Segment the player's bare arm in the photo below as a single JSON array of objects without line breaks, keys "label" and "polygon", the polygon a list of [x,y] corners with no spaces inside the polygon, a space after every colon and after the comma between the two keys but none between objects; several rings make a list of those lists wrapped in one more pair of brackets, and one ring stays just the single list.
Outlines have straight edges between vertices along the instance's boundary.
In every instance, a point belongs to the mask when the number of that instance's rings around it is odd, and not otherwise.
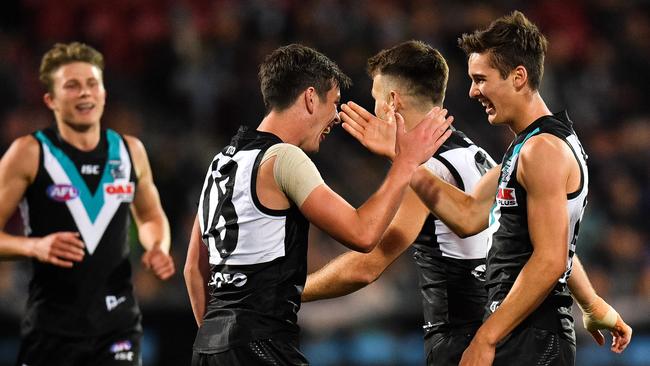
[{"label": "player's bare arm", "polygon": [[137,138],[130,136],[124,136],[133,157],[135,173],[138,179],[136,192],[131,209],[134,219],[138,227],[138,233],[139,239],[146,251],[142,258],[142,263],[145,268],[152,271],[159,278],[165,280],[172,276],[175,271],[173,259],[169,254],[170,244],[170,230],[168,220],[162,208],[158,191],[154,183],[150,165],[144,146]]},{"label": "player's bare arm", "polygon": [[583,312],[583,325],[599,345],[604,345],[605,339],[600,330],[606,330],[610,332],[612,336],[611,350],[616,353],[620,353],[624,351],[631,340],[632,334],[632,328],[624,322],[620,314],[596,293],[591,284],[583,266],[577,256],[574,256],[571,276],[568,281],[568,285],[574,298]]},{"label": "player's bare arm", "polygon": [[190,300],[193,313],[198,326],[202,324],[203,318],[207,304],[208,294],[208,284],[210,276],[210,269],[208,248],[203,242],[201,238],[200,226],[197,217],[194,222],[188,247],[187,255],[184,270],[184,277]]},{"label": "player's bare arm", "polygon": [[310,301],[343,296],[356,291],[375,281],[391,263],[401,255],[413,242],[422,228],[429,213],[428,210],[411,189],[407,189],[402,202],[393,220],[376,248],[369,253],[348,252],[336,258],[324,267],[308,276],[302,296],[302,301]]},{"label": "player's bare arm", "polygon": [[300,207],[301,212],[315,225],[349,248],[357,251],[368,252],[376,245],[395,214],[410,180],[417,167],[434,153],[450,135],[448,128],[452,120],[446,117],[448,111],[438,108],[432,114],[432,118],[426,119],[408,132],[404,131],[403,121],[397,120],[397,132],[396,155],[393,163],[382,185],[366,202],[357,209],[353,207],[326,185],[322,184],[313,190]]},{"label": "player's bare arm", "polygon": [[497,343],[505,337],[532,312],[541,304],[566,269],[567,238],[568,234],[567,192],[575,191],[579,183],[579,168],[573,154],[565,143],[558,138],[547,134],[543,134],[531,138],[522,148],[518,164],[517,179],[527,191],[527,204],[528,226],[534,251],[515,281],[510,291],[496,311],[485,321],[464,353],[460,365],[491,365]]},{"label": "player's bare arm", "polygon": [[428,168],[420,167],[412,178],[410,185],[420,198],[435,215],[439,218],[455,233],[462,238],[477,234],[487,228],[490,209],[494,203],[501,165],[497,166],[491,169],[479,180],[471,193],[466,193],[436,176]]},{"label": "player's bare arm", "polygon": [[9,258],[19,258],[24,257],[35,258],[42,262],[68,268],[72,267],[74,263],[82,261],[84,256],[84,245],[77,232],[57,232],[41,238],[32,238],[10,235],[4,232],[4,226],[16,209],[27,188],[34,180],[38,169],[39,159],[39,148],[38,143],[32,136],[28,135],[15,140],[0,161],[0,201],[4,204],[0,205],[0,247],[0,257]]}]

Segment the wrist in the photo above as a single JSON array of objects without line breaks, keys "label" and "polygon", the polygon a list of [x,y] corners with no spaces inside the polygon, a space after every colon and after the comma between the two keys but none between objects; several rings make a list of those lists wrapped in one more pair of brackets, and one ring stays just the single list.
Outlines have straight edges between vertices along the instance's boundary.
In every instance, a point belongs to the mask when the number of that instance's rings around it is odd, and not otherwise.
[{"label": "wrist", "polygon": [[37,238],[28,238],[27,242],[22,247],[24,248],[23,255],[24,256],[30,258],[37,258],[37,243],[39,239]]},{"label": "wrist", "polygon": [[495,347],[500,340],[497,335],[497,333],[493,331],[489,328],[489,324],[484,323],[478,330],[475,335],[473,339],[476,343],[483,344],[487,345],[491,347]]}]

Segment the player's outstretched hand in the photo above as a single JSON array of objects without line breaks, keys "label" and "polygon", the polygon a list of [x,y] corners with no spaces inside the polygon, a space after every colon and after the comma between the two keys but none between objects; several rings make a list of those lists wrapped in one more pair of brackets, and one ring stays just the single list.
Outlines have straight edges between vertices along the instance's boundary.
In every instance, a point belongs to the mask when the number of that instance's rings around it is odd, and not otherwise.
[{"label": "player's outstretched hand", "polygon": [[446,140],[450,136],[452,131],[449,127],[453,121],[453,116],[447,117],[448,110],[438,107],[434,107],[414,128],[407,132],[405,130],[403,117],[398,113],[394,113],[397,126],[396,141],[396,158],[401,158],[413,164],[418,165],[429,159]]},{"label": "player's outstretched hand", "polygon": [[141,261],[143,266],[155,274],[160,280],[165,280],[171,277],[175,272],[175,265],[172,256],[165,252],[158,246],[155,246],[143,254]]},{"label": "player's outstretched hand", "polygon": [[585,328],[589,331],[596,342],[601,346],[605,344],[605,339],[600,330],[605,330],[610,332],[612,336],[611,352],[620,353],[624,351],[631,340],[632,334],[632,328],[626,324],[616,310],[601,298],[597,297],[593,303],[585,307],[581,307],[583,312],[583,323]]},{"label": "player's outstretched hand", "polygon": [[75,232],[57,232],[41,238],[38,238],[31,242],[31,256],[44,263],[52,264],[60,267],[69,268],[73,267],[74,262],[81,262],[85,256],[84,244],[80,237],[79,233]]},{"label": "player's outstretched hand", "polygon": [[387,120],[382,120],[354,102],[349,102],[341,106],[340,116],[343,121],[342,127],[365,147],[370,151],[376,154],[387,157],[392,160],[395,155],[396,127],[395,114],[385,102],[383,107],[389,117]]}]

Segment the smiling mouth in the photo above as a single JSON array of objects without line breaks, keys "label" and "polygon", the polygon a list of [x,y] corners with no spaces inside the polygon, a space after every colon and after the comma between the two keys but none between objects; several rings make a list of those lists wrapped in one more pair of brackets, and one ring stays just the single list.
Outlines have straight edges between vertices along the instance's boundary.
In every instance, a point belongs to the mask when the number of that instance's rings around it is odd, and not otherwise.
[{"label": "smiling mouth", "polygon": [[495,112],[495,108],[493,104],[486,100],[479,100],[481,104],[485,109],[486,114],[492,114]]},{"label": "smiling mouth", "polygon": [[94,109],[95,108],[95,104],[93,103],[79,103],[81,104],[77,104],[75,107],[76,110],[82,112],[88,112]]}]

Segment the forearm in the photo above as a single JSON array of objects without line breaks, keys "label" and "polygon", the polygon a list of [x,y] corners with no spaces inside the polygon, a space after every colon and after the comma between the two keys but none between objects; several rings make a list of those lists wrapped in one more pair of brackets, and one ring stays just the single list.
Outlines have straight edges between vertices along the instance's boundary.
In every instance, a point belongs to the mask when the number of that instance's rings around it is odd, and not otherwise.
[{"label": "forearm", "polygon": [[16,236],[0,231],[0,258],[7,259],[29,258],[34,257],[34,247],[36,238],[32,238],[23,236]]},{"label": "forearm", "polygon": [[598,296],[592,286],[580,261],[576,255],[573,259],[573,264],[571,274],[567,282],[572,295],[578,304],[584,308],[595,302]]},{"label": "forearm", "polygon": [[200,327],[202,323],[207,303],[208,291],[207,287],[208,279],[203,277],[199,268],[197,267],[189,267],[186,265],[184,272],[185,281],[192,309],[197,325]]},{"label": "forearm", "polygon": [[411,187],[428,208],[434,214],[459,236],[466,237],[480,232],[488,227],[489,207],[489,202],[482,203],[475,199],[470,195],[464,192],[434,175],[430,171],[424,167],[420,167],[415,173],[410,183]]},{"label": "forearm", "polygon": [[541,304],[556,284],[562,273],[562,266],[552,261],[541,258],[533,253],[530,259],[519,274],[510,291],[498,308],[485,322],[477,333],[477,337],[481,338],[494,345],[507,336]]},{"label": "forearm", "polygon": [[148,251],[157,246],[165,253],[169,253],[170,245],[170,229],[168,220],[164,214],[160,214],[140,223],[138,226],[138,233],[139,239],[143,247]]},{"label": "forearm", "polygon": [[302,301],[305,302],[340,297],[352,293],[366,286],[374,281],[379,275],[374,273],[372,269],[366,267],[363,260],[364,254],[352,252],[348,252],[338,257],[319,270],[309,275],[308,275],[302,296]]},{"label": "forearm", "polygon": [[378,190],[361,206],[357,210],[357,221],[352,227],[368,238],[365,241],[370,251],[378,243],[391,221],[394,217],[404,196],[405,191],[415,170],[415,167],[400,162],[396,162],[389,171],[384,181]]}]

